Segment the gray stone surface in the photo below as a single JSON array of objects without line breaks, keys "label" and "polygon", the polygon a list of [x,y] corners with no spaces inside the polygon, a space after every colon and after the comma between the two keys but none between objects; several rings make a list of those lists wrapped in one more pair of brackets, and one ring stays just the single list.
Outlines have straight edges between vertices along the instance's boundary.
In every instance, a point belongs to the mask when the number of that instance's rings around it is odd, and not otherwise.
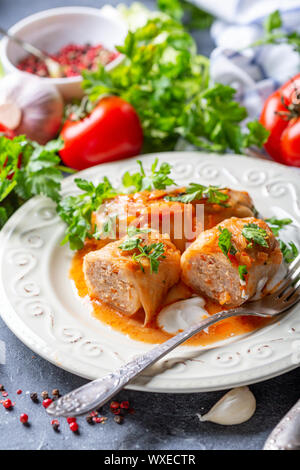
[{"label": "gray stone surface", "polygon": [[[65,419],[61,419],[61,433],[56,433],[51,429],[50,421],[41,405],[33,404],[29,397],[29,392],[58,389],[63,393],[81,385],[86,381],[60,369],[35,355],[12,334],[0,319],[0,340],[5,341],[7,350],[6,365],[0,365],[0,383],[4,384],[11,398],[17,402],[12,412],[8,412],[0,405],[0,449],[109,449],[116,450],[143,449],[148,450],[167,449],[260,449],[271,430],[300,396],[300,369],[262,383],[250,386],[257,399],[257,411],[250,421],[241,425],[227,427],[209,423],[200,423],[195,413],[204,413],[222,396],[223,392],[195,394],[153,394],[129,391],[124,391],[119,395],[118,400],[130,400],[136,412],[128,417],[122,426],[115,423],[106,406],[102,415],[109,417],[106,423],[89,426],[83,418],[79,418],[80,435],[73,435],[69,429]],[[88,0],[0,0],[0,21],[2,26],[8,27],[23,17],[31,13],[55,6],[77,5],[100,6],[104,1]],[[208,54],[212,46],[208,33],[197,33],[197,41],[201,52]],[[19,415],[24,412],[29,415],[31,425],[26,429],[19,421]],[[155,6],[155,1],[144,1],[149,6]],[[23,391],[22,396],[15,393],[20,387]],[[118,1],[111,1],[114,6]]]}]

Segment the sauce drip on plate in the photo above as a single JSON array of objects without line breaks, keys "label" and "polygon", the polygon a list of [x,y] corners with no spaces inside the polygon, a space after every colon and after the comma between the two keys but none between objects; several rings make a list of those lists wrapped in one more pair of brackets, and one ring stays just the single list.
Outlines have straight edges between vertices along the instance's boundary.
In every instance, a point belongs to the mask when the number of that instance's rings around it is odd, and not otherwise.
[{"label": "sauce drip on plate", "polygon": [[[172,336],[158,327],[156,316],[148,327],[143,327],[144,317],[143,312],[139,311],[134,316],[129,317],[98,301],[90,299],[93,310],[93,315],[102,322],[135,340],[153,344],[164,342]],[[215,342],[224,340],[233,336],[249,333],[270,323],[270,319],[243,316],[245,317],[235,317],[224,320],[210,327],[208,332],[202,331],[186,342],[185,345],[195,346],[200,345],[205,346]],[[88,295],[82,268],[84,255],[91,251],[99,249],[106,243],[95,240],[89,240],[83,248],[74,254],[70,271],[70,277],[74,282],[79,296],[83,298]],[[224,308],[207,299],[205,308],[210,315],[216,313]]]}]

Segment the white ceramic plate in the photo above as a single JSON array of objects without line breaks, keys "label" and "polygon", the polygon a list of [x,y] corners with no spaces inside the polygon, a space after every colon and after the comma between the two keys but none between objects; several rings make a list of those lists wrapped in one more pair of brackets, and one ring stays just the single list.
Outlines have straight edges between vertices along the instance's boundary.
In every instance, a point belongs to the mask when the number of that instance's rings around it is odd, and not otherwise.
[{"label": "white ceramic plate", "polygon": [[[72,253],[66,246],[59,246],[64,232],[64,225],[56,215],[53,203],[48,199],[37,197],[27,203],[13,215],[0,234],[0,312],[8,327],[31,349],[56,365],[78,375],[91,379],[95,379],[120,366],[137,354],[147,350],[153,346],[135,341],[111,329],[92,317],[87,304],[77,297],[68,276]],[[196,392],[223,389],[264,380],[297,367],[300,361],[300,304],[275,323],[256,332],[205,348],[181,346],[130,385],[131,389],[165,392]],[[268,161],[238,156],[219,156],[190,152],[174,152],[159,155],[161,161],[167,161],[173,164],[173,176],[180,185],[193,181],[208,184],[218,184],[249,191],[259,211],[266,216],[290,216],[295,220],[294,241],[300,246],[299,229],[300,225],[299,184],[300,172]],[[125,170],[136,170],[135,158],[111,164],[102,165],[81,172],[79,176],[97,183],[106,174],[116,186]],[[73,175],[63,182],[63,194],[74,193]],[[153,155],[143,157],[145,167],[149,168],[154,159]]]}]

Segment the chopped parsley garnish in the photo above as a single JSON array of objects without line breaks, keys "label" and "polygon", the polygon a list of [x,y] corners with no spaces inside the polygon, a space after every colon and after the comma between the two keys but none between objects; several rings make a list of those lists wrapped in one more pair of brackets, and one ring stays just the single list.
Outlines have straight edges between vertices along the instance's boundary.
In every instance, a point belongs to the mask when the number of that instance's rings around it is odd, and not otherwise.
[{"label": "chopped parsley garnish", "polygon": [[[231,263],[231,260],[229,256],[229,254],[234,256],[237,252],[236,248],[233,246],[232,241],[232,234],[227,228],[223,229],[219,226],[218,228],[220,232],[218,244],[219,247],[223,253],[229,260]],[[238,268],[239,276],[242,281],[244,281],[245,277],[248,273],[247,268],[245,265],[239,265]]]},{"label": "chopped parsley garnish", "polygon": [[140,266],[142,271],[144,271],[143,265],[140,263],[140,259],[144,257],[149,259],[150,263],[150,274],[158,272],[160,260],[165,258],[164,253],[164,244],[161,242],[157,243],[153,243],[149,245],[142,246],[138,244],[138,249],[140,252],[140,254],[134,254],[132,259],[138,262]]},{"label": "chopped parsley garnish", "polygon": [[237,252],[231,241],[232,237],[232,233],[226,228],[223,229],[219,226],[218,228],[220,232],[218,243],[218,245],[221,250],[225,256],[229,259],[229,253],[234,256]]},{"label": "chopped parsley garnish", "polygon": [[178,196],[167,196],[165,199],[169,201],[176,201],[184,203],[189,203],[195,200],[199,200],[205,198],[210,203],[217,204],[223,207],[229,207],[225,202],[229,198],[228,194],[222,192],[222,189],[217,186],[205,186],[200,184],[192,183],[186,188],[184,195],[183,193]]},{"label": "chopped parsley garnish", "polygon": [[168,186],[175,185],[174,181],[170,176],[172,166],[164,161],[158,168],[158,159],[155,160],[151,167],[151,171],[150,176],[146,174],[141,161],[139,159],[137,162],[141,171],[131,174],[127,171],[123,176],[122,181],[122,192],[137,192],[147,190],[149,191],[153,189],[164,189]]},{"label": "chopped parsley garnish", "polygon": [[106,238],[114,238],[115,236],[117,215],[113,215],[113,216],[107,218],[104,223],[102,227],[102,230],[100,231],[97,230],[97,226],[95,226],[95,230],[93,234],[93,238],[97,239]]},{"label": "chopped parsley garnish", "polygon": [[239,276],[242,281],[245,281],[245,277],[248,273],[247,268],[245,265],[240,265],[238,266]]},{"label": "chopped parsley garnish", "polygon": [[134,237],[134,236],[139,234],[142,233],[150,233],[151,231],[151,229],[147,228],[141,228],[134,226],[129,226],[127,230],[127,233],[130,238]]},{"label": "chopped parsley garnish", "polygon": [[260,245],[260,246],[268,248],[268,242],[265,240],[269,237],[268,236],[267,232],[256,224],[254,223],[245,224],[241,234],[246,238],[246,240],[250,242],[247,247],[248,248],[252,248],[254,243],[255,244]]},{"label": "chopped parsley garnish", "polygon": [[282,219],[278,219],[275,217],[271,217],[273,218],[265,219],[268,224],[269,224],[270,228],[276,237],[279,233],[279,231],[287,225],[289,225],[293,222],[292,219],[288,218]]},{"label": "chopped parsley garnish", "polygon": [[147,233],[151,231],[150,229],[139,229],[135,227],[129,227],[127,232],[129,237],[119,245],[119,249],[123,251],[128,251],[137,250],[140,252],[132,254],[132,259],[137,262],[140,266],[141,269],[144,273],[144,268],[140,260],[143,258],[149,259],[150,265],[150,273],[157,273],[159,268],[159,264],[161,260],[165,258],[164,253],[165,248],[163,242],[153,243],[146,245],[142,245],[142,239],[138,237],[138,233]]},{"label": "chopped parsley garnish", "polygon": [[285,243],[281,240],[279,240],[279,245],[283,255],[284,260],[286,263],[290,263],[298,256],[299,252],[298,248],[297,248],[293,242],[289,242],[288,244]]},{"label": "chopped parsley garnish", "polygon": [[138,248],[139,244],[141,243],[142,239],[138,238],[129,238],[125,240],[119,245],[119,249],[120,249],[123,251],[131,251]]}]

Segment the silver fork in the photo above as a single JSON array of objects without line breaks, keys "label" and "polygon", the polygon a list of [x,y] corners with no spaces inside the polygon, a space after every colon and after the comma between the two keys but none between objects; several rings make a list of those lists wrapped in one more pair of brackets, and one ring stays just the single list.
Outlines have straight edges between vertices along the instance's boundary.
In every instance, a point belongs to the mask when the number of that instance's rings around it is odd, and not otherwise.
[{"label": "silver fork", "polygon": [[275,292],[267,295],[260,300],[247,303],[238,308],[220,312],[204,319],[196,325],[192,326],[163,343],[158,345],[146,353],[138,356],[120,368],[69,393],[55,401],[47,408],[47,412],[52,416],[74,416],[89,412],[102,406],[114,396],[127,384],[148,367],[152,365],[179,345],[204,329],[220,321],[228,318],[242,315],[264,317],[273,317],[288,310],[298,302],[300,298],[300,255],[290,265],[286,274]]}]

